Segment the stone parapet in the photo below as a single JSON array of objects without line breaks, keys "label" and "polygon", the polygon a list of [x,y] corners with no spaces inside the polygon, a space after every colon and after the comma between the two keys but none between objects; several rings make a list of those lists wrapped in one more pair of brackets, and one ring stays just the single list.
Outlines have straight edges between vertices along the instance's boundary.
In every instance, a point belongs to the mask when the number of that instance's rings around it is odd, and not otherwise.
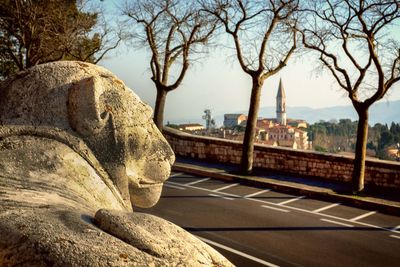
[{"label": "stone parapet", "polygon": [[[353,166],[353,158],[349,156],[338,155],[334,154],[303,150],[297,150],[280,147],[275,147],[264,145],[254,145],[254,159],[253,166],[283,173],[301,176],[315,177],[331,181],[350,182]],[[235,141],[216,138],[191,135],[183,132],[166,127],[163,132],[165,137],[168,141],[173,149],[176,155],[181,156],[199,159],[203,159],[207,161],[224,163],[239,164],[242,150],[242,145],[240,141]],[[375,159],[367,159],[366,164],[365,183],[369,186],[373,186],[389,188],[400,189],[400,164],[396,162],[386,161]]]}]

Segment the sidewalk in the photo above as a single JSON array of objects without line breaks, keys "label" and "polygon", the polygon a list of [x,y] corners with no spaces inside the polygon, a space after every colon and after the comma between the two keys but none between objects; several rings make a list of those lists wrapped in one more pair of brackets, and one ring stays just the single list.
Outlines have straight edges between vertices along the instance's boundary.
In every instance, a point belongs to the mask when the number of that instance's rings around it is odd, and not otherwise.
[{"label": "sidewalk", "polygon": [[245,184],[261,187],[265,187],[274,189],[278,191],[305,195],[313,198],[332,201],[372,210],[377,210],[381,212],[400,216],[400,193],[386,190],[370,190],[364,197],[350,195],[344,192],[349,192],[349,184],[318,180],[314,178],[298,177],[287,175],[274,173],[270,171],[258,169],[254,170],[252,175],[246,176],[236,174],[237,166],[232,164],[212,163],[189,158],[177,157],[173,169],[175,171],[210,177],[212,178],[238,182]]}]

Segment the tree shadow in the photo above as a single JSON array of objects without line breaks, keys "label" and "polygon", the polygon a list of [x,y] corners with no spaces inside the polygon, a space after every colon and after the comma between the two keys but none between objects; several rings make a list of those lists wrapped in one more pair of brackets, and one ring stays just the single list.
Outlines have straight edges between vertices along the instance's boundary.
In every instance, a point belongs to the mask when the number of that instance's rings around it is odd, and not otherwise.
[{"label": "tree shadow", "polygon": [[360,231],[379,232],[383,232],[388,231],[390,227],[385,228],[388,230],[383,229],[368,227],[362,227],[328,226],[313,226],[311,227],[302,226],[298,227],[181,227],[190,232],[239,232],[243,231],[260,232],[276,232],[283,231],[281,232],[288,231]]},{"label": "tree shadow", "polygon": [[[165,199],[172,198],[215,198],[215,196],[205,195],[198,195],[200,196],[192,195],[169,195],[165,196],[161,196],[161,198],[167,198]],[[263,197],[255,196],[257,197],[252,197],[252,199],[256,199],[261,200],[265,199],[267,200],[278,199],[284,200],[288,199],[292,199],[296,196],[278,197]],[[246,197],[240,196],[223,195],[219,195],[217,196],[223,197],[227,197],[235,199],[246,199]]]}]

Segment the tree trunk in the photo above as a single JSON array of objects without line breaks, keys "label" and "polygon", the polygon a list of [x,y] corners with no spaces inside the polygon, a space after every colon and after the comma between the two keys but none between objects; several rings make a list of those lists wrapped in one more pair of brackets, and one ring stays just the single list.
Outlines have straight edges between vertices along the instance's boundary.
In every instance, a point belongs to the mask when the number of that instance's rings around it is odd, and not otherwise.
[{"label": "tree trunk", "polygon": [[166,100],[167,92],[164,88],[157,88],[157,93],[155,107],[153,120],[159,130],[162,131],[163,126],[164,114],[164,109]]},{"label": "tree trunk", "polygon": [[365,160],[366,158],[366,148],[368,132],[368,108],[361,108],[357,111],[359,118],[357,132],[357,137],[355,155],[353,171],[352,176],[352,189],[355,194],[361,193],[364,189]]},{"label": "tree trunk", "polygon": [[253,166],[253,156],[256,127],[258,112],[259,108],[261,91],[263,83],[256,78],[252,78],[253,83],[252,86],[251,98],[250,103],[248,115],[246,128],[244,138],[242,149],[242,155],[241,160],[240,171],[244,174],[250,174],[252,170]]}]

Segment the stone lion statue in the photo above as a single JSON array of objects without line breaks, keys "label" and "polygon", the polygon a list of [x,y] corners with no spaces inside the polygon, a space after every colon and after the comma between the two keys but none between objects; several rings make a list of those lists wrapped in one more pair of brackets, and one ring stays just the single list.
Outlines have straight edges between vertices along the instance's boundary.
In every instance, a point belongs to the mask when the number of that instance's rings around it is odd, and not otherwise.
[{"label": "stone lion statue", "polygon": [[152,122],[152,110],[116,77],[105,69],[91,64],[79,62],[56,62],[37,66],[0,83],[0,265],[5,266],[225,266],[232,266],[227,260],[213,249],[174,224],[154,216],[132,211],[132,206],[151,207],[159,200],[163,183],[170,174],[170,168],[174,161],[174,155],[168,144]]}]

